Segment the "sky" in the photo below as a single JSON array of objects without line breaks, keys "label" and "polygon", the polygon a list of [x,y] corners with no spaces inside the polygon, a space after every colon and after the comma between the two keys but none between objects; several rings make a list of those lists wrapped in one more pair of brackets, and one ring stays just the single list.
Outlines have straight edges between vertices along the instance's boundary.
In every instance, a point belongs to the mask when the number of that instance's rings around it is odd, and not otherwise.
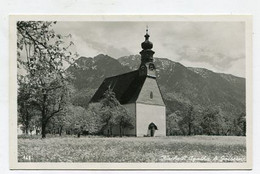
[{"label": "sky", "polygon": [[144,22],[112,22],[108,21],[104,22],[61,22],[61,21],[54,25],[54,30],[58,33],[65,35],[71,34],[74,45],[74,49],[80,56],[93,57],[99,54],[105,54],[117,59],[124,56],[135,55],[141,51],[141,44],[144,40],[146,25],[149,29],[150,41],[153,42],[154,57],[163,58],[167,58],[173,61],[179,62],[184,65],[190,67],[195,67],[206,68],[215,72],[231,74],[241,77],[245,77],[245,22],[177,22],[173,21],[167,22]]}]

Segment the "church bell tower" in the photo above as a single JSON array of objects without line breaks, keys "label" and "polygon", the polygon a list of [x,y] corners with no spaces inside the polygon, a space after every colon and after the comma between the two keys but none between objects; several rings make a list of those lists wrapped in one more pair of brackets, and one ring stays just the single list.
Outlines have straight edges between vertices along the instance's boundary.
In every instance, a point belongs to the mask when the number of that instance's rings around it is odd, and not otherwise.
[{"label": "church bell tower", "polygon": [[[90,102],[100,102],[102,99],[107,89],[111,86],[113,86],[112,90],[115,94],[115,96],[120,103],[125,107],[127,111],[134,121],[133,122],[133,127],[124,129],[124,134],[130,136],[144,137],[145,136],[166,136],[166,108],[156,77],[156,71],[153,56],[155,52],[152,50],[153,46],[153,43],[149,41],[148,27],[147,27],[144,42],[141,43],[142,51],[140,52],[141,56],[141,63],[139,69],[134,71],[106,78],[96,92],[92,98]],[[122,135],[121,129],[119,125],[117,127],[116,124],[113,128],[109,127],[104,127],[103,135],[109,135],[113,133],[113,135]]]},{"label": "church bell tower", "polygon": [[141,56],[141,64],[139,68],[139,72],[141,76],[148,76],[153,78],[157,78],[156,77],[155,71],[156,72],[154,63],[153,54],[156,53],[152,50],[153,46],[153,43],[149,41],[150,34],[149,36],[148,31],[148,27],[146,30],[146,34],[144,35],[145,39],[145,40],[141,45],[141,46],[143,50],[140,52]]}]

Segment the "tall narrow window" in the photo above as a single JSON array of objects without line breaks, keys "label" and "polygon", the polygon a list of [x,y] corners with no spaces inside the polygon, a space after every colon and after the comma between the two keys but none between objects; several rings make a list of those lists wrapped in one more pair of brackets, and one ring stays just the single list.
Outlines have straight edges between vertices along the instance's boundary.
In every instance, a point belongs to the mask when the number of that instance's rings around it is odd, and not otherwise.
[{"label": "tall narrow window", "polygon": [[150,98],[153,99],[153,92],[150,92]]}]

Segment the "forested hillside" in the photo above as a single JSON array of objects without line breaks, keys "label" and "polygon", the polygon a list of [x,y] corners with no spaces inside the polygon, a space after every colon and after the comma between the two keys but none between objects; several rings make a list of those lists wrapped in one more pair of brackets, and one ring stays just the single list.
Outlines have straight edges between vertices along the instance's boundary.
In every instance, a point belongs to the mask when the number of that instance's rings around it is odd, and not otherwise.
[{"label": "forested hillside", "polygon": [[[245,123],[244,119],[245,113],[245,79],[228,74],[216,73],[207,69],[199,68],[186,67],[177,62],[174,62],[166,58],[155,58],[155,63],[157,70],[157,74],[158,84],[162,93],[167,109],[167,114],[168,134],[198,134],[205,133],[202,122],[209,120],[209,124],[212,123],[212,130],[208,130],[207,134],[244,134],[243,126]],[[68,71],[74,75],[73,85],[75,86],[76,91],[72,101],[74,105],[86,107],[89,101],[99,86],[105,78],[138,69],[140,62],[140,55],[132,55],[115,59],[106,55],[101,54],[93,58],[89,57],[81,57],[76,60],[78,67],[69,67]],[[240,124],[242,126],[236,126]]]}]

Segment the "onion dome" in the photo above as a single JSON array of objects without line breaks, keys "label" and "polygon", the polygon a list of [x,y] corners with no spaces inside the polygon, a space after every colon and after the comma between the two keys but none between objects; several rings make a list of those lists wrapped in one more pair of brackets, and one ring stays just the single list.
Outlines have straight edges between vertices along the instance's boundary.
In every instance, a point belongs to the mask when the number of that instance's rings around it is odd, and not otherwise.
[{"label": "onion dome", "polygon": [[144,50],[148,49],[152,49],[153,47],[153,43],[149,41],[150,34],[149,36],[148,31],[148,29],[146,29],[146,35],[143,37],[145,37],[145,41],[141,44],[141,46]]},{"label": "onion dome", "polygon": [[141,45],[143,49],[140,53],[141,55],[141,65],[144,65],[147,66],[144,64],[151,63],[153,62],[153,54],[156,53],[152,50],[153,46],[153,43],[149,41],[149,37],[150,37],[148,33],[148,26],[146,30],[145,40]]}]

